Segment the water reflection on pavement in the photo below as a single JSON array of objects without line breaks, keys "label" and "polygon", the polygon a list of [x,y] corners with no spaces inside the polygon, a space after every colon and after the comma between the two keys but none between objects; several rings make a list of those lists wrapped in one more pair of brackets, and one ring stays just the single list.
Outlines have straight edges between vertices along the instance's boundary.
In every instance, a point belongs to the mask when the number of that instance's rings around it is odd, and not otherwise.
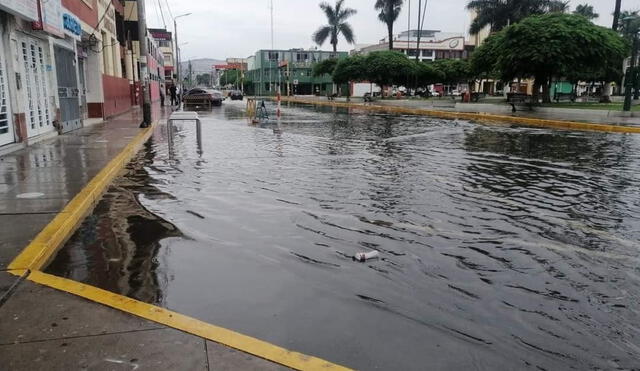
[{"label": "water reflection on pavement", "polygon": [[[175,123],[172,136],[164,125],[124,176],[114,184],[99,205],[49,266],[48,272],[75,279],[156,304],[293,349],[364,370],[481,369],[628,369],[640,367],[639,319],[640,136],[557,131],[503,126],[487,126],[422,117],[352,112],[342,109],[288,106],[280,125],[249,126],[242,116],[242,102],[226,102],[203,119],[200,146],[194,122]],[[351,260],[356,252],[379,250],[381,259],[360,263]]]}]

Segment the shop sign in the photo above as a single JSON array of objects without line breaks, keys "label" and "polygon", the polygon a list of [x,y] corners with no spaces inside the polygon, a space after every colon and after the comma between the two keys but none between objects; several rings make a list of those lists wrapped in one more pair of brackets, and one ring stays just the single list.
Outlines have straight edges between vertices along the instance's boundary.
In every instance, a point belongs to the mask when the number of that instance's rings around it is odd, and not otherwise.
[{"label": "shop sign", "polygon": [[78,18],[71,13],[63,7],[62,13],[63,25],[64,33],[69,36],[79,41],[81,40],[82,30],[81,24]]},{"label": "shop sign", "polygon": [[30,21],[39,21],[38,6],[39,0],[0,0],[0,9],[9,13],[13,14]]},{"label": "shop sign", "polygon": [[33,22],[32,27],[35,30],[41,30],[59,37],[64,37],[62,15],[62,9],[61,0],[48,0],[44,1],[40,1],[39,5],[40,13],[39,21]]}]

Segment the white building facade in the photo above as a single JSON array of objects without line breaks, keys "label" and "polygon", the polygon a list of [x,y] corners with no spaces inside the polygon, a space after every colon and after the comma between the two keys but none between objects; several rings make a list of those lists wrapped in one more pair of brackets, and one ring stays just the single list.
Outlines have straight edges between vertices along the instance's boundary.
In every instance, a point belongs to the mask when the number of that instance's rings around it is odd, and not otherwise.
[{"label": "white building facade", "polygon": [[[432,61],[438,59],[462,59],[467,58],[469,54],[466,48],[465,36],[460,33],[443,32],[435,30],[421,30],[420,33],[416,30],[409,30],[394,36],[393,45],[394,50],[399,51],[410,57],[417,57],[421,61]],[[379,44],[366,45],[362,45],[351,51],[351,54],[367,54],[374,51],[388,50],[389,46],[387,38],[380,40]],[[420,34],[420,41],[418,44],[418,34]]]}]

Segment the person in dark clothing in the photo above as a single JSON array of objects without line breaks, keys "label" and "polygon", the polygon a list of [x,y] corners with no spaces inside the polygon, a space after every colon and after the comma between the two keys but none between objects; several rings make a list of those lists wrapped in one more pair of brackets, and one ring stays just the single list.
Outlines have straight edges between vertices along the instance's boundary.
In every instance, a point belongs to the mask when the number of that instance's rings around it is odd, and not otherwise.
[{"label": "person in dark clothing", "polygon": [[177,93],[177,89],[175,85],[172,85],[169,90],[170,90],[171,104],[173,106],[178,104]]}]

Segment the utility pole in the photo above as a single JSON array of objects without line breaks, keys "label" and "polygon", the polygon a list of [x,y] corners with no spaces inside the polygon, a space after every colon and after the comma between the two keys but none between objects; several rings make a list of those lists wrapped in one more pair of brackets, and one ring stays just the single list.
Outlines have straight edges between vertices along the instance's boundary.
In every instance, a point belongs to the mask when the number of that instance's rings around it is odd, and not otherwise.
[{"label": "utility pole", "polygon": [[633,39],[632,50],[632,54],[630,64],[626,72],[625,81],[625,97],[623,107],[623,111],[630,111],[632,104],[632,92],[634,84],[634,80],[638,47],[638,41],[637,34],[634,34]]},{"label": "utility pole", "polygon": [[174,35],[175,39],[176,61],[176,88],[179,88],[180,80],[180,54],[178,40],[178,35],[176,18],[174,18]]},{"label": "utility pole", "polygon": [[181,58],[181,54],[179,46],[178,39],[177,19],[183,17],[191,15],[191,13],[186,13],[181,15],[174,17],[174,29],[175,39],[176,57],[177,61],[176,66],[176,88],[179,88],[179,94],[183,94],[182,88],[181,73],[181,64],[180,60]]},{"label": "utility pole", "polygon": [[420,61],[419,60],[420,50],[420,40],[421,32],[420,28],[421,22],[421,16],[422,0],[419,0],[418,7],[418,27],[417,32],[416,53],[416,62]]},{"label": "utility pole", "polygon": [[623,107],[623,111],[630,111],[632,104],[632,91],[635,84],[636,68],[636,63],[638,48],[638,29],[631,29],[631,22],[636,20],[638,18],[634,16],[635,17],[627,17],[622,20],[625,21],[626,28],[626,32],[633,36],[632,43],[632,53],[630,63],[630,65],[627,69],[625,76],[625,97]]},{"label": "utility pole", "polygon": [[137,0],[138,28],[139,49],[140,53],[139,58],[141,76],[140,78],[143,100],[143,121],[140,126],[144,128],[148,127],[151,123],[151,102],[149,80],[147,58],[148,60],[148,52],[146,34],[147,30],[146,23],[145,0]]}]

